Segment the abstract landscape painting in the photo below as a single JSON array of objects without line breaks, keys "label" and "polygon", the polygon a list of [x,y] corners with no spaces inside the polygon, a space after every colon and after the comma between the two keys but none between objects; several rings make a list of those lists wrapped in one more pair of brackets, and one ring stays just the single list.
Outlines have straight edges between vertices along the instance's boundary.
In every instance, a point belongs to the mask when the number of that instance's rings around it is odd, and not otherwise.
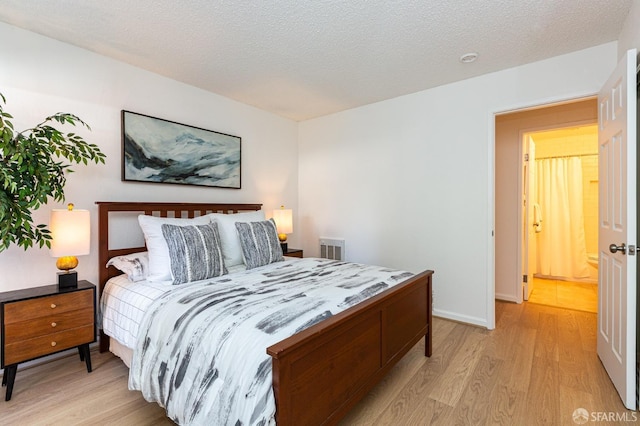
[{"label": "abstract landscape painting", "polygon": [[123,165],[122,179],[126,181],[134,181],[185,184],[239,189],[241,185],[241,138],[148,116],[123,110],[122,115]]}]

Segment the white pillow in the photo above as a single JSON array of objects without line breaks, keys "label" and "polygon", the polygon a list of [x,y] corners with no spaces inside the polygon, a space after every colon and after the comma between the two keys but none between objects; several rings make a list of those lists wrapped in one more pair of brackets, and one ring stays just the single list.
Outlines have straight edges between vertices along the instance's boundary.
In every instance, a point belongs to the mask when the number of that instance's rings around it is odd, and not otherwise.
[{"label": "white pillow", "polygon": [[222,250],[224,257],[225,264],[227,268],[237,265],[243,264],[243,258],[242,249],[235,225],[236,222],[257,222],[265,220],[265,213],[261,210],[256,211],[230,214],[211,213],[207,215],[218,223],[218,228],[222,245]]},{"label": "white pillow", "polygon": [[118,256],[112,258],[107,262],[106,267],[113,266],[128,276],[129,280],[133,282],[144,280],[146,278],[148,271],[148,252],[140,252],[126,255]]},{"label": "white pillow", "polygon": [[139,215],[138,220],[144,234],[149,257],[149,268],[147,280],[156,282],[172,280],[170,258],[167,244],[162,231],[162,224],[167,224],[180,226],[193,225],[201,225],[211,223],[211,218],[206,215],[191,219],[177,218],[163,218],[146,215]]}]

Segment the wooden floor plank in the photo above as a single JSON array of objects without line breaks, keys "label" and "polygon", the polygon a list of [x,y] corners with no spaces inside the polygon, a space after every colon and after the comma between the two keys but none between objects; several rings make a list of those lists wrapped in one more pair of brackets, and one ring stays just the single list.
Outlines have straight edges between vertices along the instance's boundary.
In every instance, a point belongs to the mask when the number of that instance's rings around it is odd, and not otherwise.
[{"label": "wooden floor plank", "polygon": [[487,397],[489,400],[489,407],[486,425],[503,425],[508,426],[516,424],[519,420],[526,417],[527,402],[527,392],[523,391],[518,391],[504,383],[498,383],[494,389],[491,395]]},{"label": "wooden floor plank", "polygon": [[486,396],[492,394],[497,384],[499,377],[499,372],[504,361],[483,354],[480,359],[467,386],[460,400],[456,407],[457,417],[454,424],[461,424],[478,425],[487,423],[490,412],[490,401]]},{"label": "wooden floor plank", "polygon": [[530,328],[520,328],[507,346],[510,356],[504,357],[505,363],[503,378],[509,388],[517,391],[526,392],[529,387],[531,378],[531,371],[534,360],[535,346],[537,341],[538,331]]},{"label": "wooden floor plank", "polygon": [[465,389],[470,381],[472,373],[480,359],[479,355],[482,351],[482,342],[485,337],[475,333],[469,333],[466,338],[458,348],[452,358],[449,359],[446,367],[442,374],[433,381],[433,390],[429,393],[429,397],[453,407],[457,405]]},{"label": "wooden floor plank", "polygon": [[559,381],[560,385],[570,387],[579,392],[586,392],[593,393],[593,383],[588,374],[587,365],[589,354],[585,354],[582,345],[576,312],[568,310],[559,314],[558,331],[558,337],[563,344],[558,345],[560,357],[559,358]]},{"label": "wooden floor plank", "polygon": [[537,330],[537,335],[534,356],[544,358],[549,361],[558,361],[559,357],[559,350],[558,346],[559,342],[558,335],[558,319],[557,315],[552,314],[545,312],[540,312]]},{"label": "wooden floor plank", "polygon": [[[562,424],[556,422],[561,418],[559,400],[558,362],[552,358],[543,356],[539,357],[535,357],[535,361],[532,366],[531,375],[531,382],[527,394],[527,411],[529,414],[526,423],[533,425],[547,425]],[[545,355],[549,353],[545,351]]]},{"label": "wooden floor plank", "polygon": [[583,408],[590,412],[597,411],[597,407],[594,401],[592,393],[579,391],[574,388],[570,388],[564,385],[560,385],[559,393],[560,397],[560,416],[561,424],[569,425],[574,424],[573,419],[573,414],[578,408]]}]

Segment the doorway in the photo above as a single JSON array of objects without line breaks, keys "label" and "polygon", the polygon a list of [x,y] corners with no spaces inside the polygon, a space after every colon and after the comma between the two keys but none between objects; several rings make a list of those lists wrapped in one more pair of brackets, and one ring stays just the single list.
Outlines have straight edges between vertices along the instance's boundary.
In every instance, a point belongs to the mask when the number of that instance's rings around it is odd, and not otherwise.
[{"label": "doorway", "polygon": [[524,207],[522,203],[522,193],[523,183],[521,166],[524,153],[522,142],[524,134],[538,131],[589,125],[597,122],[598,116],[597,97],[589,98],[543,106],[496,115],[495,120],[495,298],[518,303],[523,303],[523,247],[524,243],[523,228]]},{"label": "doorway", "polygon": [[525,132],[522,139],[524,156],[523,161],[523,253],[522,262],[525,281],[523,285],[523,299],[528,302],[597,313],[598,286],[598,123],[580,125]]}]

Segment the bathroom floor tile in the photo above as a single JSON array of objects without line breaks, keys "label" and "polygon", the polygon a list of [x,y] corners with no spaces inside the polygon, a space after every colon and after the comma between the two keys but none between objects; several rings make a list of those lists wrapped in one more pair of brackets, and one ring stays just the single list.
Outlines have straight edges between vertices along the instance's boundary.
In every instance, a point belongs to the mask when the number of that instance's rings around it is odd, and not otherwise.
[{"label": "bathroom floor tile", "polygon": [[597,312],[598,292],[598,288],[597,284],[576,282],[548,279],[534,278],[534,288],[528,302],[553,306],[570,309],[596,313]]}]

